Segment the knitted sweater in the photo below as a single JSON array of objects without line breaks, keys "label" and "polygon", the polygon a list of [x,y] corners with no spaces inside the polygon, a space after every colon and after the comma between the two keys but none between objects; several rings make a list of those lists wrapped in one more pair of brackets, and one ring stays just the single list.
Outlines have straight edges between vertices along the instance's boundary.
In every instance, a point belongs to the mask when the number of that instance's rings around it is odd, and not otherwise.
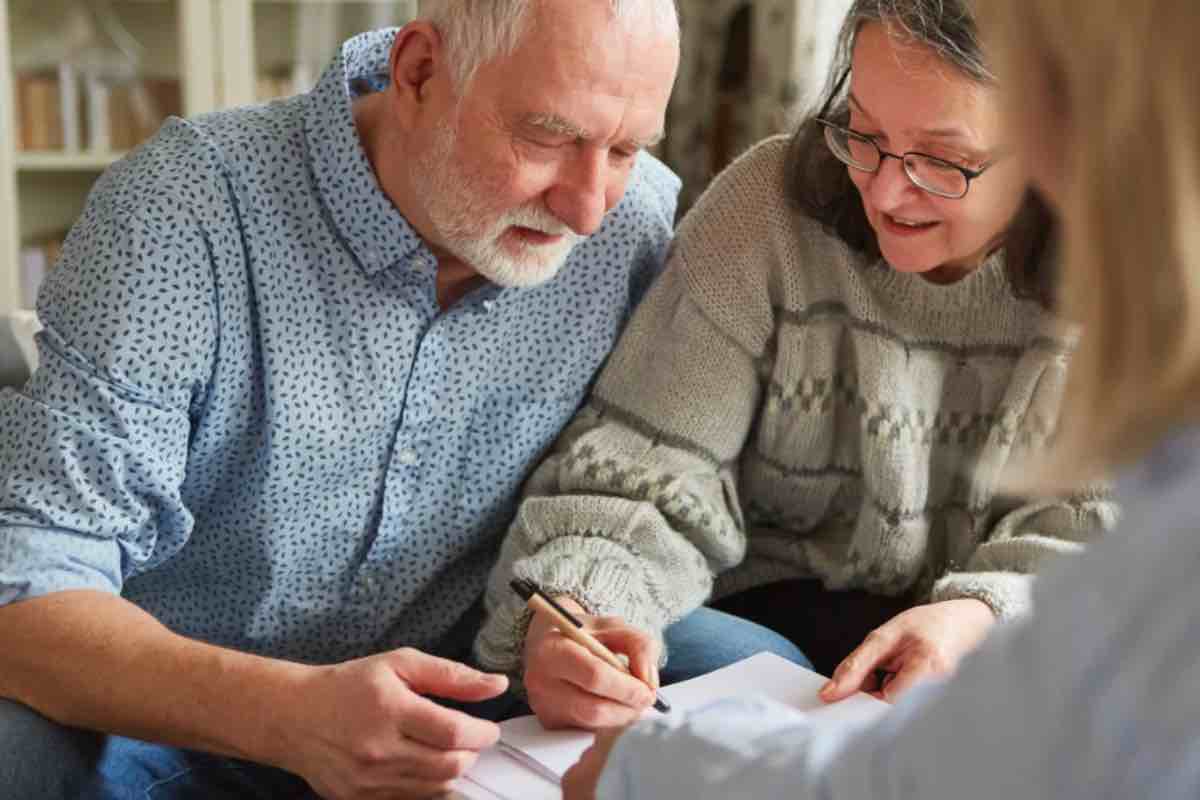
[{"label": "knitted sweater", "polygon": [[713,596],[787,578],[819,578],[828,587],[931,600],[978,597],[1004,620],[1028,610],[1031,576],[1048,556],[1077,551],[1090,536],[1115,522],[1115,508],[1105,491],[1089,490],[1060,500],[1023,504],[996,496],[997,479],[1009,461],[1044,445],[1053,427],[1071,345],[1038,303],[1014,297],[999,253],[957,283],[939,286],[859,254],[788,203],[783,192],[787,139],[767,139],[724,171],[681,225],[668,266],[637,311],[584,407],[531,478],[486,590],[489,619],[477,640],[477,656],[489,668],[518,672],[528,614],[507,583],[514,576],[532,579],[553,594],[569,595],[594,614],[615,615],[656,634]]}]

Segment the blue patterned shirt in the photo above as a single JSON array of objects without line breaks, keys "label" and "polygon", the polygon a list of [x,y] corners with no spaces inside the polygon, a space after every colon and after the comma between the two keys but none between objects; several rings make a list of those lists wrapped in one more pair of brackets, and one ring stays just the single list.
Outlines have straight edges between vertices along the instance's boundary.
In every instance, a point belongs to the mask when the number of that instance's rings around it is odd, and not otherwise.
[{"label": "blue patterned shirt", "polygon": [[405,644],[434,651],[453,623],[477,600],[515,505],[519,484],[576,409],[626,319],[666,255],[679,181],[662,164],[642,155],[623,199],[596,234],[577,247],[556,279],[533,289],[480,288],[443,313],[435,297],[435,258],[377,184],[352,123],[351,96],[385,84],[393,29],[349,39],[312,93],[284,101],[168,123],[153,140],[102,176],[39,298],[41,366],[22,391],[0,394],[0,604],[76,588],[122,593],[180,634],[241,650],[308,662],[331,662]]}]

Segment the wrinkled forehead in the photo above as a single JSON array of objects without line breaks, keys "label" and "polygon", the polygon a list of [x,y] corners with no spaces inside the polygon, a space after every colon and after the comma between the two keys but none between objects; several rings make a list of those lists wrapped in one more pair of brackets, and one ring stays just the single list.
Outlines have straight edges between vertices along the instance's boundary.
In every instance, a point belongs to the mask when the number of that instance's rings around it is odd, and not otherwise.
[{"label": "wrinkled forehead", "polygon": [[889,30],[881,23],[873,22],[861,26],[854,42],[849,90],[854,100],[851,105],[870,117],[877,123],[903,131],[961,126],[971,129],[984,139],[991,139],[1002,125],[1000,100],[996,87],[977,80],[943,57],[928,45]]}]

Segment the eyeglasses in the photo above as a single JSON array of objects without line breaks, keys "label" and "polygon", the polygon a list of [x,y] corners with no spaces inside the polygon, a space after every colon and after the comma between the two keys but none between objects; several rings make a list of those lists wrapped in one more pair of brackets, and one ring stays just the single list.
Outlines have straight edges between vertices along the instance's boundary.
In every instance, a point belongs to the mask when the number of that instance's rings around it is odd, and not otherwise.
[{"label": "eyeglasses", "polygon": [[872,137],[834,123],[827,118],[830,107],[850,74],[847,70],[840,78],[827,102],[815,121],[824,128],[824,140],[834,156],[851,168],[871,174],[877,173],[887,157],[900,161],[909,180],[920,189],[935,195],[951,199],[960,199],[967,194],[971,182],[986,172],[997,160],[989,161],[977,169],[971,169],[932,155],[913,151],[897,154],[882,150]]},{"label": "eyeglasses", "polygon": [[967,194],[971,181],[979,177],[995,163],[990,162],[975,170],[926,154],[912,151],[896,154],[881,149],[873,138],[822,119],[816,119],[817,123],[823,126],[825,140],[833,155],[850,167],[871,174],[877,173],[886,158],[894,158],[901,162],[905,173],[911,182],[919,188],[932,194],[951,199],[959,199]]}]

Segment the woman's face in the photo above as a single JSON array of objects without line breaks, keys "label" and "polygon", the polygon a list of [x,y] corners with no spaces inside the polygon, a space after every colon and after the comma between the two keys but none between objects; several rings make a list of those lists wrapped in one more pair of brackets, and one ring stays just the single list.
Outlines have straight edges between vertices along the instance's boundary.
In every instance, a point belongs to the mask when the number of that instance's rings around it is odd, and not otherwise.
[{"label": "woman's face", "polygon": [[[934,156],[974,170],[1000,156],[1002,122],[996,90],[971,80],[926,47],[892,37],[882,23],[871,22],[860,28],[854,48],[851,78],[849,129],[872,137],[882,150],[899,155],[912,150]],[[933,195],[912,184],[898,159],[885,158],[875,175],[848,167],[885,260],[898,272],[923,273],[932,280],[952,281],[975,269],[996,245],[1021,205],[1027,183],[1018,159],[1000,157],[993,167],[971,182],[967,196],[956,200]]]}]

